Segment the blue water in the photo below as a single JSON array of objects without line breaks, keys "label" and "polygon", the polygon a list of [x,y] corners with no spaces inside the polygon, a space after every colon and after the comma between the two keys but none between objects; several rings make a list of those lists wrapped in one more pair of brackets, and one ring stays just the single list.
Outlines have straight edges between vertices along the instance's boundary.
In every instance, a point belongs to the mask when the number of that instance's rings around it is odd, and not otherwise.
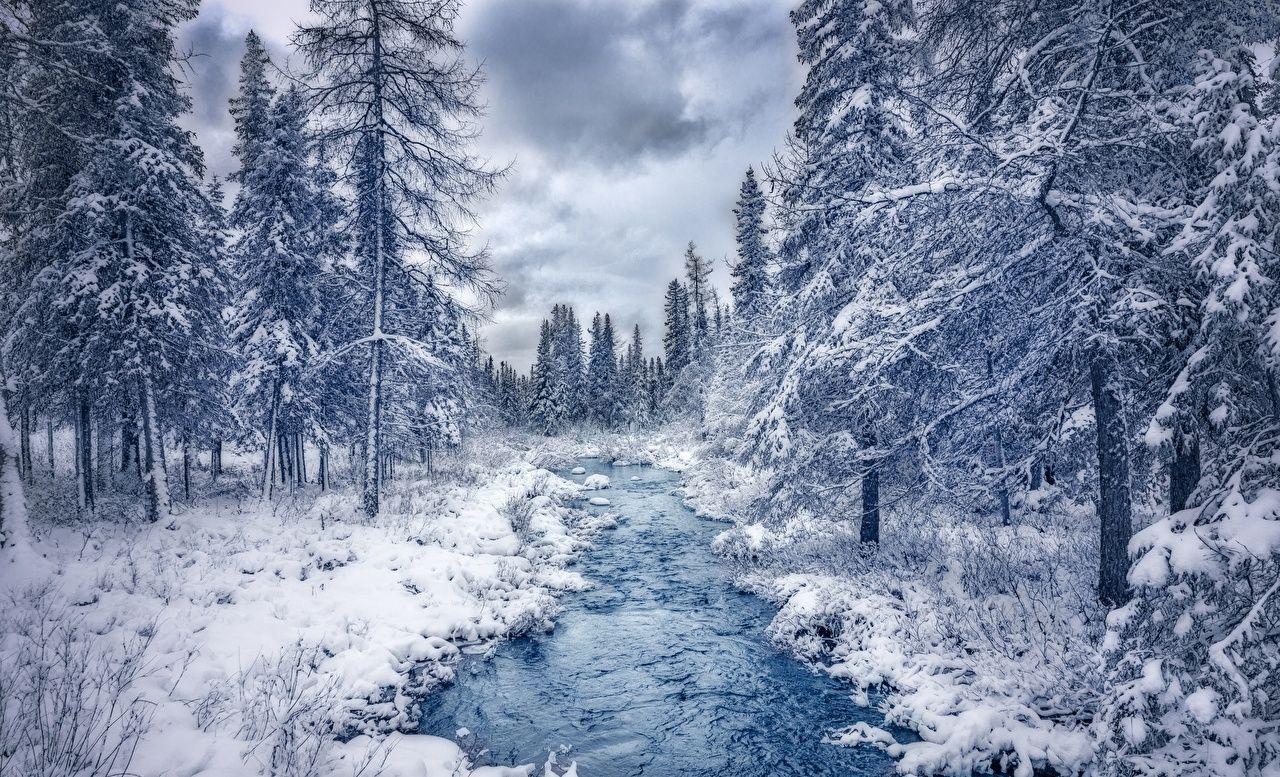
[{"label": "blue water", "polygon": [[733,589],[725,569],[708,548],[723,525],[696,518],[671,492],[678,482],[670,472],[644,467],[616,467],[584,459],[587,474],[600,472],[611,476],[610,507],[590,509],[618,513],[620,528],[600,535],[597,549],[584,554],[579,570],[597,585],[593,590],[564,597],[565,608],[552,633],[502,643],[491,654],[464,660],[455,683],[426,699],[420,732],[452,738],[464,726],[483,764],[543,763],[549,751],[569,750],[559,761],[577,760],[581,777],[672,776],[761,777],[892,774],[891,759],[871,747],[849,748],[822,743],[823,733],[862,720],[879,723],[878,715],[851,702],[848,686],[809,670],[770,645],[763,636],[774,610],[766,601]]}]

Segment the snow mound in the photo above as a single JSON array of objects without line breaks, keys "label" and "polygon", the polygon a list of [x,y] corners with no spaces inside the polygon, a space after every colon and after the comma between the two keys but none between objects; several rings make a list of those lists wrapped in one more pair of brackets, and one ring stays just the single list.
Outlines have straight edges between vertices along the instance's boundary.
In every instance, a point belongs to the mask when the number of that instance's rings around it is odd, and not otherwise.
[{"label": "snow mound", "polygon": [[600,474],[594,474],[586,478],[583,483],[583,487],[588,490],[599,490],[608,488],[610,484],[610,477]]},{"label": "snow mound", "polygon": [[609,499],[603,497],[595,496],[597,497],[592,497],[588,500],[590,505],[597,506],[609,506],[611,503]]},{"label": "snow mound", "polygon": [[581,466],[576,466],[571,470],[571,474],[577,475],[586,474],[586,469]]}]

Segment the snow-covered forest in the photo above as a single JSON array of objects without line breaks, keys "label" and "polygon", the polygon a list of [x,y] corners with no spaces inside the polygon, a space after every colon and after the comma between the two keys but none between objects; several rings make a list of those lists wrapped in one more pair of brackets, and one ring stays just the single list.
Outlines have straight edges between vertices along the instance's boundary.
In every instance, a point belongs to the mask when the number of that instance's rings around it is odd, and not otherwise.
[{"label": "snow-covered forest", "polygon": [[[484,72],[459,33],[460,0],[312,0],[283,60],[250,31],[229,104],[235,170],[225,182],[208,171],[200,136],[184,126],[199,58],[178,45],[179,30],[198,16],[198,0],[0,0],[0,776],[157,775],[811,774],[767,751],[706,753],[707,771],[664,765],[660,741],[635,772],[615,740],[629,733],[621,722],[528,764],[458,721],[447,732],[421,729],[438,695],[512,642],[552,639],[582,593],[616,583],[592,578],[589,561],[633,515],[650,472],[678,472],[678,498],[701,519],[723,522],[710,548],[733,588],[770,603],[758,651],[782,651],[875,715],[806,732],[830,753],[854,747],[887,760],[851,773],[1280,777],[1280,8],[1254,0],[1113,3],[1085,0],[799,0],[788,7],[802,73],[791,128],[768,158],[741,160],[742,178],[703,183],[733,193],[733,256],[719,262],[688,241],[677,278],[654,277],[656,329],[565,295],[527,335],[532,364],[495,359],[484,338],[505,287],[476,231],[482,207],[514,169],[475,150],[485,119]],[[670,736],[720,723],[686,715]]]}]

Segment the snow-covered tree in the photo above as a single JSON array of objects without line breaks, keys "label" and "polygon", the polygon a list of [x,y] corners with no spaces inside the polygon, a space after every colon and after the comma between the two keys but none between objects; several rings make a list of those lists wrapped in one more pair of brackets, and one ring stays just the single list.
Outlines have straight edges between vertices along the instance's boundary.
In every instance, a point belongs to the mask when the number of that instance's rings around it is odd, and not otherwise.
[{"label": "snow-covered tree", "polygon": [[[747,168],[735,210],[735,238],[737,246],[737,260],[731,270],[733,281],[731,287],[735,312],[740,322],[749,329],[765,313],[768,305],[770,252],[766,243],[766,230],[764,222],[766,203],[752,167]],[[720,312],[717,305],[716,316],[719,320]]]},{"label": "snow-covered tree", "polygon": [[1150,445],[1172,447],[1170,513],[1133,538],[1136,561],[1128,577],[1135,599],[1110,617],[1114,685],[1105,698],[1097,730],[1107,744],[1104,766],[1110,774],[1263,774],[1280,764],[1280,734],[1268,722],[1280,715],[1280,701],[1266,686],[1280,664],[1274,644],[1280,629],[1280,541],[1272,505],[1278,493],[1274,450],[1280,438],[1274,371],[1280,349],[1275,333],[1279,319],[1280,243],[1280,117],[1264,112],[1255,56],[1244,40],[1235,40],[1219,51],[1201,49],[1191,65],[1191,85],[1174,104],[1175,117],[1190,140],[1189,168],[1201,175],[1182,229],[1167,249],[1170,256],[1190,260],[1199,281],[1190,297],[1198,302],[1198,325],[1144,436]]},{"label": "snow-covered tree", "polygon": [[686,278],[685,287],[687,291],[690,337],[692,352],[700,356],[703,352],[709,335],[710,321],[707,308],[711,290],[710,283],[711,267],[705,258],[697,253],[695,245],[691,240],[685,249],[684,260]]},{"label": "snow-covered tree", "polygon": [[664,304],[665,327],[663,341],[667,374],[673,378],[692,360],[693,336],[689,313],[688,295],[684,286],[676,279],[672,279],[667,287]]},{"label": "snow-covered tree", "polygon": [[322,124],[322,142],[331,154],[341,154],[342,183],[353,193],[353,230],[363,295],[352,303],[366,323],[365,336],[345,344],[343,352],[367,351],[367,416],[364,433],[363,508],[370,516],[379,510],[386,375],[401,363],[434,364],[433,344],[421,342],[393,326],[398,314],[391,306],[413,300],[412,286],[434,279],[487,296],[493,292],[483,253],[467,249],[465,226],[472,218],[471,203],[493,190],[502,173],[489,168],[468,150],[481,109],[478,96],[480,73],[461,58],[462,44],[453,31],[459,4],[452,0],[424,3],[407,0],[317,0],[311,7],[318,20],[298,31],[293,41],[311,68],[306,79],[314,96],[314,114]]},{"label": "snow-covered tree", "polygon": [[[82,439],[82,472],[89,470],[91,403],[111,398],[138,409],[148,519],[155,521],[168,510],[169,496],[162,444],[165,414],[180,411],[169,404],[194,394],[221,355],[218,344],[226,340],[215,301],[224,299],[218,265],[204,225],[210,208],[201,185],[202,157],[190,134],[177,125],[177,118],[190,107],[172,71],[175,27],[195,15],[192,6],[156,1],[100,8],[97,21],[110,43],[114,64],[97,72],[112,88],[105,127],[86,149],[84,165],[71,182],[65,209],[58,217],[57,261],[36,275],[21,323],[59,381],[50,387],[76,408]],[[82,482],[82,501],[90,502],[86,484]]]},{"label": "snow-covered tree", "polygon": [[320,350],[319,344],[326,251],[331,244],[315,171],[303,97],[296,88],[281,93],[270,107],[260,137],[248,137],[242,146],[241,189],[231,218],[242,230],[233,250],[239,287],[232,336],[243,364],[236,375],[233,393],[240,416],[264,439],[262,495],[269,498],[276,476],[284,471],[281,441],[309,430],[318,412],[307,372]]},{"label": "snow-covered tree", "polygon": [[532,367],[530,379],[531,401],[529,408],[529,420],[534,429],[546,435],[554,434],[560,429],[568,412],[561,402],[562,395],[557,390],[557,366],[553,348],[553,335],[551,323],[544,319],[540,328],[535,362]]},{"label": "snow-covered tree", "polygon": [[616,339],[609,315],[596,313],[593,318],[588,338],[589,350],[585,382],[585,398],[589,416],[595,424],[607,429],[617,423],[621,410],[619,403],[620,382],[616,352]]}]

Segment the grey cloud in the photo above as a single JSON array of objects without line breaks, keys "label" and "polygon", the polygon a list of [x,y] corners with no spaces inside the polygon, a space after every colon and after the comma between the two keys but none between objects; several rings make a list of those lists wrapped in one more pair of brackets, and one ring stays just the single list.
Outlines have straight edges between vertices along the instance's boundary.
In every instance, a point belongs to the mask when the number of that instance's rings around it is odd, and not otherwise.
[{"label": "grey cloud", "polygon": [[[244,51],[244,38],[250,28],[247,17],[229,15],[219,3],[210,3],[205,5],[197,19],[182,28],[178,41],[178,50],[188,55],[182,75],[193,100],[193,110],[183,121],[198,134],[210,172],[225,178],[237,166],[231,152],[233,141],[227,101],[236,93],[239,63]],[[267,44],[274,61],[281,61],[286,54],[268,38]]]},{"label": "grey cloud", "polygon": [[[466,29],[473,53],[483,59],[490,82],[491,126],[501,133],[514,133],[543,151],[564,159],[583,159],[609,168],[645,159],[673,157],[705,142],[718,140],[726,131],[716,125],[725,119],[700,110],[682,90],[683,77],[702,60],[705,47],[748,53],[766,45],[786,44],[776,19],[764,23],[759,3],[702,11],[692,0],[662,0],[650,3],[623,3],[586,0],[524,0],[518,3],[493,2],[477,5]],[[743,85],[728,83],[725,89],[739,92]]]}]

